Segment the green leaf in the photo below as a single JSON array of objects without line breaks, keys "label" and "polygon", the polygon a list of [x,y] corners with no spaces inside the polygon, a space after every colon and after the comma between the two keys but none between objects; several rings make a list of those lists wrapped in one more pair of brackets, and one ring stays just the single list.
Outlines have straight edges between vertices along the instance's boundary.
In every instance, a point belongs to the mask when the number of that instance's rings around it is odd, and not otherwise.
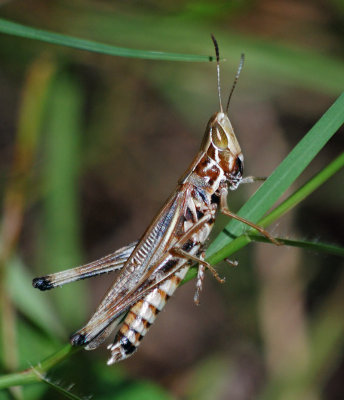
[{"label": "green leaf", "polygon": [[304,199],[341,169],[344,168],[344,153],[342,153],[327,166],[312,178],[305,184],[294,193],[290,196],[277,207],[261,220],[258,223],[264,227],[267,226],[272,222],[283,215],[300,202]]},{"label": "green leaf", "polygon": [[[46,122],[46,160],[43,170],[46,193],[43,206],[44,212],[40,244],[42,246],[44,273],[53,272],[67,266],[79,264],[81,260],[80,217],[79,178],[82,132],[83,93],[76,79],[71,74],[63,73],[58,75],[51,87]],[[81,283],[72,287],[67,287],[60,291],[54,291],[49,297],[56,299],[59,310],[65,322],[69,321],[71,326],[82,322],[86,317],[86,307],[69,307],[75,302],[75,298],[87,298],[82,293],[85,288],[85,284]],[[40,296],[46,296],[42,292]]]},{"label": "green leaf", "polygon": [[18,361],[18,367],[24,369],[41,361],[45,357],[49,356],[55,351],[57,347],[61,346],[61,341],[56,341],[46,335],[44,331],[42,331],[35,326],[31,324],[26,320],[18,319],[16,326],[17,328]]},{"label": "green leaf", "polygon": [[[344,167],[344,153],[343,153],[294,193],[290,196],[265,217],[258,222],[258,225],[265,227],[275,221],[308,196],[322,184],[328,180],[333,175],[342,168]],[[265,241],[262,237],[255,234],[251,235],[253,229],[249,229],[248,234],[239,237],[230,242],[215,254],[219,259],[223,259],[234,253],[247,244],[252,240],[256,240]],[[318,251],[325,251],[333,254],[342,255],[341,248],[337,246],[325,245],[316,249],[313,245],[312,249]],[[288,244],[286,239],[281,239],[282,243]],[[307,244],[302,245],[300,240],[300,247],[307,247]],[[294,245],[291,242],[290,245]]]},{"label": "green leaf", "polygon": [[[214,29],[214,24],[209,24],[209,20],[196,19],[193,13],[188,14],[193,18],[188,18],[185,14],[171,13],[167,15],[157,14],[154,10],[129,14],[118,9],[114,12],[100,13],[96,5],[88,9],[77,9],[78,19],[73,13],[65,14],[59,24],[74,32],[87,32],[91,29],[98,41],[107,41],[109,37],[121,37],[121,42],[130,47],[139,48],[158,48],[162,44],[171,49],[178,49],[181,45],[190,46],[192,53],[212,54],[211,42],[209,36],[210,32],[216,33],[220,48],[220,52],[227,62],[221,63],[222,78],[230,77],[242,52],[248,56],[244,71],[245,77],[251,76],[252,85],[264,86],[264,93],[277,90],[277,86],[292,86],[327,93],[338,96],[344,86],[343,62],[339,57],[335,57],[327,52],[320,52],[298,43],[293,44],[273,38],[260,38],[257,34],[240,33],[226,25],[225,30],[218,26]],[[186,65],[164,65],[164,74],[159,70],[160,66],[156,62],[148,72],[152,77],[151,79],[166,87],[165,80],[171,81],[168,97],[177,99],[176,105],[188,119],[191,108],[195,107],[196,115],[200,115],[200,104],[189,105],[188,98],[184,101],[184,96],[195,90],[193,82],[202,88],[206,88],[205,94],[202,89],[202,105],[206,104],[205,109],[211,104],[210,100],[203,98],[211,93],[208,88],[213,89],[213,80],[209,78],[209,70]],[[183,109],[180,103],[187,104],[189,107]],[[244,85],[245,80],[241,79],[240,86]]]},{"label": "green leaf", "polygon": [[[280,238],[276,238],[280,243],[284,245],[302,248],[317,252],[322,252],[326,253],[340,256],[344,257],[344,248],[342,247],[331,244],[311,241],[299,240],[295,240]],[[266,243],[270,243],[268,239],[263,236],[255,234],[248,234],[248,236],[251,240]]]},{"label": "green leaf", "polygon": [[39,381],[39,377],[37,376],[37,372],[40,374],[44,374],[48,371],[54,366],[58,364],[71,355],[71,354],[81,350],[81,347],[76,348],[71,346],[69,343],[59,350],[48,357],[34,366],[17,373],[11,373],[4,375],[0,376],[0,389],[8,388],[9,387],[27,384]]},{"label": "green leaf", "polygon": [[[289,154],[239,211],[239,215],[255,223],[266,213],[299,176],[328,141],[336,132],[344,122],[344,95],[343,93]],[[249,229],[245,224],[233,219],[218,236],[209,247],[207,253],[208,260],[212,263],[217,263],[223,259],[223,251],[219,257],[219,252],[234,239],[242,235]]]},{"label": "green leaf", "polygon": [[116,56],[137,58],[174,61],[212,61],[213,57],[208,56],[185,54],[168,53],[157,51],[149,51],[125,48],[119,47],[78,38],[62,34],[47,31],[26,26],[10,21],[4,19],[0,19],[0,32],[11,35],[47,42],[52,44],[56,44],[78,49],[101,53]]},{"label": "green leaf", "polygon": [[61,336],[60,337],[66,336],[62,325],[48,300],[42,301],[42,293],[35,289],[29,284],[32,278],[19,259],[12,259],[7,272],[7,286],[8,288],[14,303],[19,310],[51,337]]}]

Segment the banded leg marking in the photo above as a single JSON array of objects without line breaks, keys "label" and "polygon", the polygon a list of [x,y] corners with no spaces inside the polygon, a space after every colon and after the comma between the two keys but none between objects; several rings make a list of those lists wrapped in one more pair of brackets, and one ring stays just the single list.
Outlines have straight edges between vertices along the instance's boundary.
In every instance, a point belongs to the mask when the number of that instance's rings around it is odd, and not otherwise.
[{"label": "banded leg marking", "polygon": [[178,271],[169,279],[162,283],[138,302],[131,308],[115,338],[114,343],[108,346],[108,348],[111,352],[111,356],[107,363],[109,365],[127,358],[135,352],[150,327],[154,322],[158,314],[165,305],[167,300],[174,292],[188,271],[189,267],[185,267]]}]

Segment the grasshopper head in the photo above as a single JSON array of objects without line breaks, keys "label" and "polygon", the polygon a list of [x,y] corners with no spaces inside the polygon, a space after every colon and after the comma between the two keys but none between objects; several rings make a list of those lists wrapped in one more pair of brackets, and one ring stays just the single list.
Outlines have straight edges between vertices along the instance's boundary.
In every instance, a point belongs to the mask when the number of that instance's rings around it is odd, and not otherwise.
[{"label": "grasshopper head", "polygon": [[222,104],[220,78],[220,60],[218,44],[214,36],[211,35],[214,44],[216,56],[217,70],[217,80],[218,94],[220,106],[220,112],[215,113],[209,120],[204,138],[201,147],[201,152],[203,152],[214,161],[222,170],[229,186],[231,190],[236,189],[242,180],[243,168],[243,155],[239,144],[237,140],[228,117],[229,104],[244,63],[244,54],[242,54],[236,75],[228,98],[226,107],[224,112]]},{"label": "grasshopper head", "polygon": [[222,169],[229,184],[230,189],[236,189],[242,179],[244,158],[240,147],[228,117],[224,112],[218,112],[211,117],[208,123],[201,147],[201,151],[207,154],[207,156],[214,160],[218,166]]},{"label": "grasshopper head", "polygon": [[[217,85],[220,108],[220,112],[215,113],[209,120],[199,153],[189,169],[180,181],[180,183],[184,183],[194,170],[196,174],[200,178],[207,177],[207,182],[211,188],[217,190],[215,183],[220,179],[222,183],[225,177],[226,182],[231,190],[236,189],[242,180],[243,170],[243,162],[244,158],[228,117],[229,104],[244,63],[244,55],[242,54],[237,72],[226,104],[225,113],[222,105],[220,79],[220,61],[218,44],[214,36],[211,35],[215,47],[217,70]],[[211,163],[209,159],[213,160]]]}]

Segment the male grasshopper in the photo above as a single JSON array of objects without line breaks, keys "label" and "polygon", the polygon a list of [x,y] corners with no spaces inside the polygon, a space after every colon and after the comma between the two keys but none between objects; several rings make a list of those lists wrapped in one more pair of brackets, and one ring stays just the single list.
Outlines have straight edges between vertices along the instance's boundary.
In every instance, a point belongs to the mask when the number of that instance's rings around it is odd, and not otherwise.
[{"label": "male grasshopper", "polygon": [[84,346],[88,350],[97,348],[116,328],[117,332],[113,345],[108,346],[112,354],[108,361],[109,365],[126,358],[133,354],[158,314],[183,279],[192,264],[198,263],[198,274],[194,301],[198,305],[205,269],[209,269],[217,280],[222,282],[215,269],[204,260],[205,244],[215,221],[217,209],[227,216],[237,219],[256,229],[275,243],[274,239],[260,227],[232,213],[227,207],[228,189],[235,190],[241,183],[253,180],[243,177],[243,155],[228,117],[229,103],[243,65],[243,54],[224,112],[221,101],[220,82],[219,53],[216,39],[212,36],[216,52],[218,92],[220,104],[220,112],[215,113],[208,122],[200,150],[170,196],[139,241],[132,243],[97,261],[72,269],[34,279],[33,286],[41,290],[48,290],[71,282],[116,270],[121,270],[114,282],[88,323],[81,329],[71,336],[71,343],[76,346]]}]

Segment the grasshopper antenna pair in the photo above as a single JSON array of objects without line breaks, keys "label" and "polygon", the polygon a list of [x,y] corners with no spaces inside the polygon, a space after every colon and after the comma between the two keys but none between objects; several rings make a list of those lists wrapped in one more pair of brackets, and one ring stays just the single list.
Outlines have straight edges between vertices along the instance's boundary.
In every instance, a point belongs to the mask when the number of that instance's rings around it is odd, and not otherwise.
[{"label": "grasshopper antenna pair", "polygon": [[[217,67],[217,88],[220,107],[221,112],[223,112],[222,98],[221,94],[220,71],[220,60],[219,49],[217,41],[214,35],[211,33],[211,38],[213,42],[215,50]],[[232,96],[238,81],[245,62],[245,55],[246,54],[242,53],[240,59],[239,65],[229,94],[226,106],[225,112],[228,116],[229,107]],[[242,178],[240,184],[252,183],[259,181],[265,181],[266,177],[247,176],[247,177]]]},{"label": "grasshopper antenna pair", "polygon": [[[220,60],[218,43],[217,43],[216,39],[212,33],[211,37],[215,48],[216,59],[217,65],[217,85],[220,108],[221,112],[223,112],[222,99],[221,93],[220,74]],[[242,52],[241,56],[240,61],[234,81],[227,101],[225,112],[228,115],[229,106],[230,102],[232,96],[237,83],[244,64],[245,58],[245,56]]]}]

